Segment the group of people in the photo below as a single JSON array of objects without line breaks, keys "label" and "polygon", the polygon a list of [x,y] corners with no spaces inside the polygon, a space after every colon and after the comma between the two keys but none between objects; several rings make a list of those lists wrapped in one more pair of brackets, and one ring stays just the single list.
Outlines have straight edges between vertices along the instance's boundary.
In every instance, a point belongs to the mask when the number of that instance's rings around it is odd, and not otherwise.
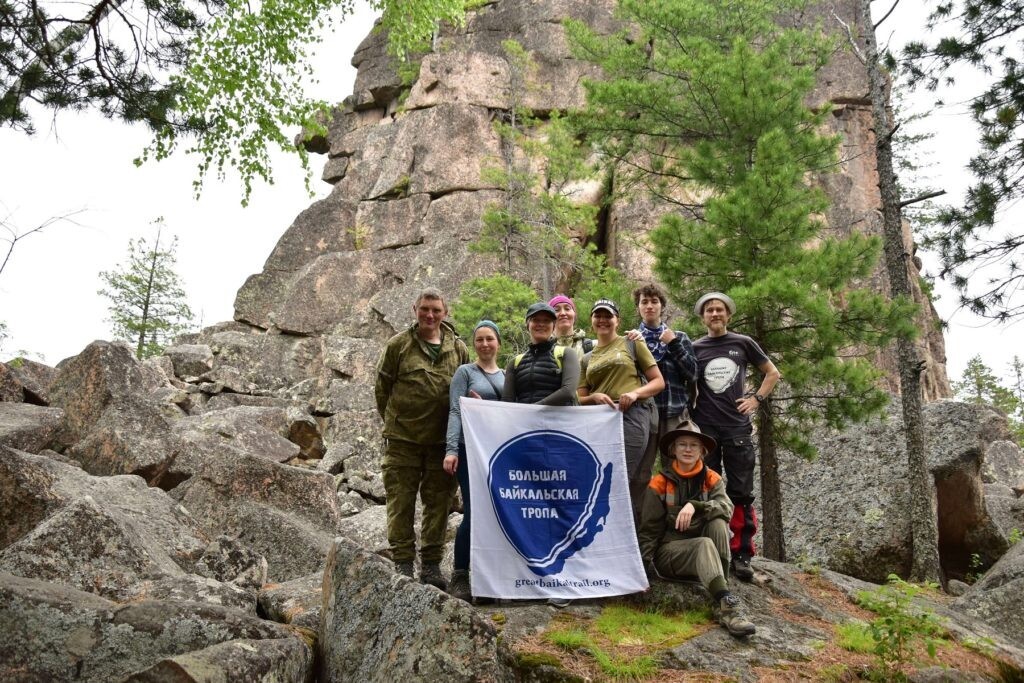
[{"label": "group of people", "polygon": [[[577,313],[573,299],[563,295],[531,305],[524,316],[531,343],[503,368],[498,367],[502,330],[491,320],[479,320],[472,333],[476,361],[470,362],[468,349],[447,320],[445,296],[435,288],[423,289],[413,306],[416,323],[387,342],[377,366],[375,392],[378,410],[384,422],[383,476],[387,499],[388,538],[397,571],[413,578],[416,553],[414,514],[417,494],[423,505],[420,539],[420,580],[471,601],[470,568],[471,503],[459,399],[465,397],[552,406],[603,405],[621,411],[629,491],[641,554],[648,575],[671,579],[695,576],[717,601],[720,623],[737,636],[753,634],[755,626],[742,615],[738,600],[727,588],[728,575],[751,581],[757,519],[753,504],[754,453],[751,419],[780,378],[777,368],[753,339],[727,330],[736,305],[724,292],[703,295],[693,308],[709,333],[695,342],[664,323],[667,298],[659,286],[648,284],[634,290],[634,302],[642,319],[639,329],[619,335],[620,314],[617,302],[601,298],[589,310],[593,339],[576,326]],[[456,484],[462,490],[463,518],[455,538],[454,567],[450,587],[440,569],[449,504]],[[756,366],[764,376],[756,392],[746,392],[747,367]],[[661,473],[651,477],[659,451]]]}]

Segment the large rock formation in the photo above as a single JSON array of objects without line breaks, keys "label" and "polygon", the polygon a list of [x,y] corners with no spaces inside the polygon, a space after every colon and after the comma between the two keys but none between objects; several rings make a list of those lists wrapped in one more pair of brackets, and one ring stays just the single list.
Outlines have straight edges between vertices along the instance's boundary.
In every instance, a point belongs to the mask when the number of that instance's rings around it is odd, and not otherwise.
[{"label": "large rock formation", "polygon": [[[911,563],[905,444],[899,407],[894,404],[886,417],[841,431],[819,430],[811,440],[818,449],[818,458],[811,462],[786,454],[780,462],[780,479],[783,489],[783,517],[788,559],[815,564],[870,581],[884,582],[889,574],[908,575]],[[1013,529],[1024,529],[1024,501],[1017,498],[1012,490],[1024,485],[1024,454],[1009,438],[1006,417],[989,407],[941,400],[925,406],[925,417],[929,448],[928,463],[937,488],[940,557],[944,571],[950,578],[962,578],[992,565],[1008,548]]]},{"label": "large rock formation", "polygon": [[[378,450],[380,425],[372,400],[374,366],[384,340],[409,323],[416,291],[430,284],[454,295],[465,280],[494,271],[493,258],[470,251],[486,207],[504,196],[481,172],[501,155],[494,121],[519,99],[540,116],[582,105],[581,79],[597,74],[570,55],[560,21],[573,16],[604,32],[613,28],[612,0],[493,0],[470,11],[463,28],[442,27],[435,51],[422,57],[418,79],[404,85],[379,33],[368,36],[352,60],[359,70],[354,93],[334,115],[327,136],[306,143],[329,157],[323,176],[333,192],[301,213],[264,264],[237,292],[235,319],[191,335],[160,358],[139,363],[125,346],[98,341],[56,369],[25,361],[0,366],[0,677],[19,675],[28,680],[311,680],[317,636],[324,679],[534,680],[488,618],[445,595],[392,574],[386,551]],[[942,406],[932,409],[936,444],[961,444],[933,454],[948,557],[981,550],[1001,553],[1020,512],[1012,487],[1024,465],[987,414]],[[823,540],[833,556],[881,556],[879,565],[842,564],[845,570],[871,576],[904,567],[907,528],[889,509],[900,496],[899,484],[883,478],[896,467],[899,443],[896,421],[829,437],[821,460],[840,459],[842,443],[878,457],[869,473],[836,467],[835,490],[803,505],[812,510],[836,495],[831,527],[790,533],[791,548],[816,548]],[[756,561],[763,585],[736,587],[761,615],[757,639],[742,644],[714,629],[660,657],[672,669],[698,669],[748,680],[765,664],[787,665],[811,656],[841,616],[800,586],[791,567]],[[822,179],[834,203],[826,218],[833,231],[878,230],[871,142],[862,66],[843,52],[822,76],[814,98],[836,105],[831,129],[843,136],[847,154],[840,173]],[[634,279],[649,277],[651,263],[643,238],[667,207],[641,199],[613,203],[601,216],[595,242]],[[980,583],[954,616],[964,633],[993,639],[1000,655],[1024,666],[1013,632],[994,632],[965,611],[995,623],[1020,603],[994,579]],[[502,634],[511,644],[545,626],[552,613],[545,605],[502,606],[511,617]],[[501,42],[518,39],[538,65],[535,88],[516,93]],[[948,394],[938,332],[923,338],[929,398]],[[658,586],[639,601],[703,605],[705,595],[687,588]],[[796,464],[784,478],[787,509],[798,509],[798,493],[822,472]],[[820,16],[854,21],[855,2],[844,0]],[[839,515],[851,487],[868,491]],[[1017,564],[997,565],[998,576],[1016,580]],[[836,544],[836,525],[856,539],[849,547]],[[604,191],[597,184],[579,195],[596,204]],[[928,306],[919,325],[935,330]],[[257,619],[257,599],[262,614],[288,626]],[[854,581],[830,575],[829,581],[858,586]],[[886,286],[881,270],[871,284]]]},{"label": "large rock formation", "polygon": [[[493,124],[517,102],[541,117],[584,104],[583,79],[599,76],[591,65],[572,58],[561,22],[567,18],[581,19],[602,33],[615,29],[614,0],[493,1],[469,11],[463,28],[441,27],[434,50],[420,58],[419,77],[404,85],[382,35],[374,32],[358,47],[352,61],[358,70],[353,94],[333,113],[328,134],[304,141],[309,149],[329,155],[323,179],[334,187],[329,196],[302,212],[278,242],[260,273],[251,276],[237,293],[234,321],[209,327],[168,352],[172,385],[187,393],[190,413],[233,405],[272,405],[278,399],[312,406],[327,446],[351,448],[340,465],[331,466],[359,496],[380,502],[383,492],[378,463],[380,424],[372,400],[374,366],[384,340],[411,323],[411,304],[418,290],[432,284],[454,297],[465,280],[494,272],[495,258],[468,249],[481,232],[483,211],[506,195],[481,172],[501,159],[501,140]],[[833,201],[826,217],[829,229],[838,234],[881,231],[864,68],[850,52],[840,50],[820,77],[813,101],[834,104],[830,128],[842,137],[843,160],[839,172],[819,179]],[[644,198],[614,201],[601,213],[594,241],[630,278],[650,278],[651,262],[645,237],[668,207]],[[943,343],[929,303],[918,290],[914,294],[923,304],[921,353],[928,362],[925,380],[927,398],[947,397]],[[110,467],[101,456],[109,450],[148,451],[102,418],[75,456],[93,473]],[[126,470],[150,477],[160,468],[169,469],[162,486],[169,488],[192,474],[197,466],[186,447],[170,465],[137,456]],[[528,87],[515,81],[501,41],[518,40],[538,66]],[[834,15],[855,24],[857,2],[846,0],[822,9],[815,18],[840,30]],[[578,194],[580,202],[601,203],[607,190],[597,182]],[[869,284],[881,290],[888,286],[881,266]],[[891,353],[881,353],[877,362],[890,371],[896,366]],[[60,389],[56,405],[65,406],[65,391]],[[526,278],[537,264],[522,264]],[[149,423],[159,422],[151,409]]]},{"label": "large rock formation", "polygon": [[[538,115],[580,107],[584,101],[582,79],[598,76],[592,66],[572,58],[560,21],[579,18],[601,32],[614,29],[612,1],[545,0],[533,3],[498,0],[470,12],[463,29],[442,28],[434,51],[422,57],[418,78],[409,86],[403,85],[381,35],[372,33],[357,50],[352,63],[359,69],[353,94],[331,120],[328,136],[306,142],[309,149],[329,154],[324,179],[335,187],[329,196],[303,212],[281,239],[262,270],[247,281],[236,298],[237,331],[280,336],[266,357],[277,357],[281,371],[260,384],[274,390],[314,377],[303,389],[316,395],[323,410],[347,421],[365,422],[367,375],[356,370],[374,360],[381,341],[410,322],[410,303],[416,291],[428,283],[454,295],[463,281],[492,269],[491,259],[468,251],[467,244],[479,234],[481,212],[504,194],[481,177],[481,170],[499,158],[499,138],[492,122],[519,99]],[[826,219],[832,231],[843,235],[854,231],[879,232],[878,200],[864,68],[849,51],[840,51],[822,75],[813,99],[835,104],[831,130],[843,137],[844,160],[841,171],[821,179],[833,202]],[[605,246],[610,260],[636,279],[651,277],[646,235],[668,208],[642,199],[614,202],[602,216],[594,242]],[[929,361],[925,392],[930,399],[949,395],[941,334],[931,332],[923,337],[922,352]],[[501,43],[509,38],[521,42],[538,67],[529,87],[517,92]],[[926,305],[919,327],[936,331],[934,314],[919,290],[915,295]],[[833,10],[847,22],[855,22],[855,2],[841,2]],[[302,369],[285,360],[302,346],[306,363]],[[870,284],[876,288],[888,287],[881,267]],[[830,10],[822,9],[819,19],[839,30]],[[603,199],[599,189],[581,194],[591,203]],[[888,370],[896,367],[892,358],[884,353],[879,360]],[[215,350],[215,364],[225,364]],[[215,332],[202,335],[213,343]]]}]

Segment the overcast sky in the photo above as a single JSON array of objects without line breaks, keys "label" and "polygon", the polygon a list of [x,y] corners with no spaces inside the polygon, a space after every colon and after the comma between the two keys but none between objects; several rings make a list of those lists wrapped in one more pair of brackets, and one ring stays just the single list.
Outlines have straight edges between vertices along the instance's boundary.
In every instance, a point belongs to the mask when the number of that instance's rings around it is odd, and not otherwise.
[{"label": "overcast sky", "polygon": [[[79,210],[72,223],[57,224],[18,243],[6,268],[0,275],[0,320],[7,323],[9,336],[0,355],[3,360],[24,349],[40,355],[51,365],[82,350],[91,340],[110,337],[106,300],[98,296],[100,271],[113,269],[126,258],[128,239],[152,235],[151,223],[162,215],[166,232],[179,236],[177,271],[182,277],[194,312],[204,325],[232,319],[234,295],[247,276],[260,271],[271,250],[297,214],[314,200],[307,195],[296,156],[276,155],[273,187],[255,185],[250,207],[242,209],[238,181],[208,182],[199,201],[193,200],[191,182],[195,176],[195,161],[184,155],[136,168],[132,162],[151,139],[147,130],[109,121],[95,114],[61,114],[55,119],[36,119],[38,133],[32,137],[6,129],[0,130],[0,215],[25,232],[49,218]],[[1024,326],[990,326],[962,311],[954,313],[955,295],[939,286],[938,310],[951,323],[946,339],[949,376],[956,380],[971,357],[980,353],[997,373],[1003,373],[1014,353],[1021,353]],[[310,93],[337,102],[351,93],[354,71],[349,64],[353,51],[372,26],[373,15],[362,5],[318,54],[320,81]],[[929,120],[940,136],[928,145],[937,166],[930,170],[934,183],[957,195],[965,185],[962,168],[971,154],[972,128],[964,115],[945,111]],[[904,2],[903,15],[893,15],[888,26],[921,26],[919,7]],[[326,196],[330,187],[318,179],[325,157],[313,157],[316,197]],[[7,246],[0,241],[0,260]]]}]

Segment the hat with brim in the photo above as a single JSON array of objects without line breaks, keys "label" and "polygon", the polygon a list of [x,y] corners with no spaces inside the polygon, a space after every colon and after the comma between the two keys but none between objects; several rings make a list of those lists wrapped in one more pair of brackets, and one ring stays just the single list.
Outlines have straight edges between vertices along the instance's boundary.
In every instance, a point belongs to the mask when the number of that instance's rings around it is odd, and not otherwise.
[{"label": "hat with brim", "polygon": [[594,303],[591,309],[591,315],[598,310],[605,310],[617,317],[619,316],[619,310],[617,304],[613,301],[609,299],[600,299]]},{"label": "hat with brim", "polygon": [[548,314],[554,322],[557,318],[556,310],[545,302],[537,302],[529,307],[526,314],[526,321],[528,321],[537,314],[544,313]]},{"label": "hat with brim", "polygon": [[700,439],[705,447],[706,451],[705,455],[714,450],[717,446],[717,442],[713,437],[703,434],[697,425],[691,421],[687,421],[682,423],[679,427],[668,432],[662,437],[659,443],[659,450],[667,458],[674,458],[674,454],[669,452],[672,445],[678,437],[686,435],[694,436]]},{"label": "hat with brim", "polygon": [[736,311],[736,305],[732,298],[721,292],[711,292],[702,296],[696,303],[693,310],[696,316],[702,317],[704,305],[709,301],[717,299],[722,301],[729,310],[730,315],[734,315]]}]

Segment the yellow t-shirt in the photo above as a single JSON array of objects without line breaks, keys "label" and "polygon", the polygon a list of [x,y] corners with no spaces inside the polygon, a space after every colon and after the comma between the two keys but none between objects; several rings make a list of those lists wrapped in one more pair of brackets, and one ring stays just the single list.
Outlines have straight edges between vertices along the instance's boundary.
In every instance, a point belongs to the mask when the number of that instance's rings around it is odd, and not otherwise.
[{"label": "yellow t-shirt", "polygon": [[639,339],[635,344],[637,364],[635,364],[629,353],[625,337],[618,336],[607,346],[595,346],[591,354],[585,375],[581,374],[579,388],[586,388],[591,395],[595,393],[604,393],[616,401],[621,394],[640,388],[643,384],[637,373],[636,365],[645,370],[657,364],[647,346]]}]

